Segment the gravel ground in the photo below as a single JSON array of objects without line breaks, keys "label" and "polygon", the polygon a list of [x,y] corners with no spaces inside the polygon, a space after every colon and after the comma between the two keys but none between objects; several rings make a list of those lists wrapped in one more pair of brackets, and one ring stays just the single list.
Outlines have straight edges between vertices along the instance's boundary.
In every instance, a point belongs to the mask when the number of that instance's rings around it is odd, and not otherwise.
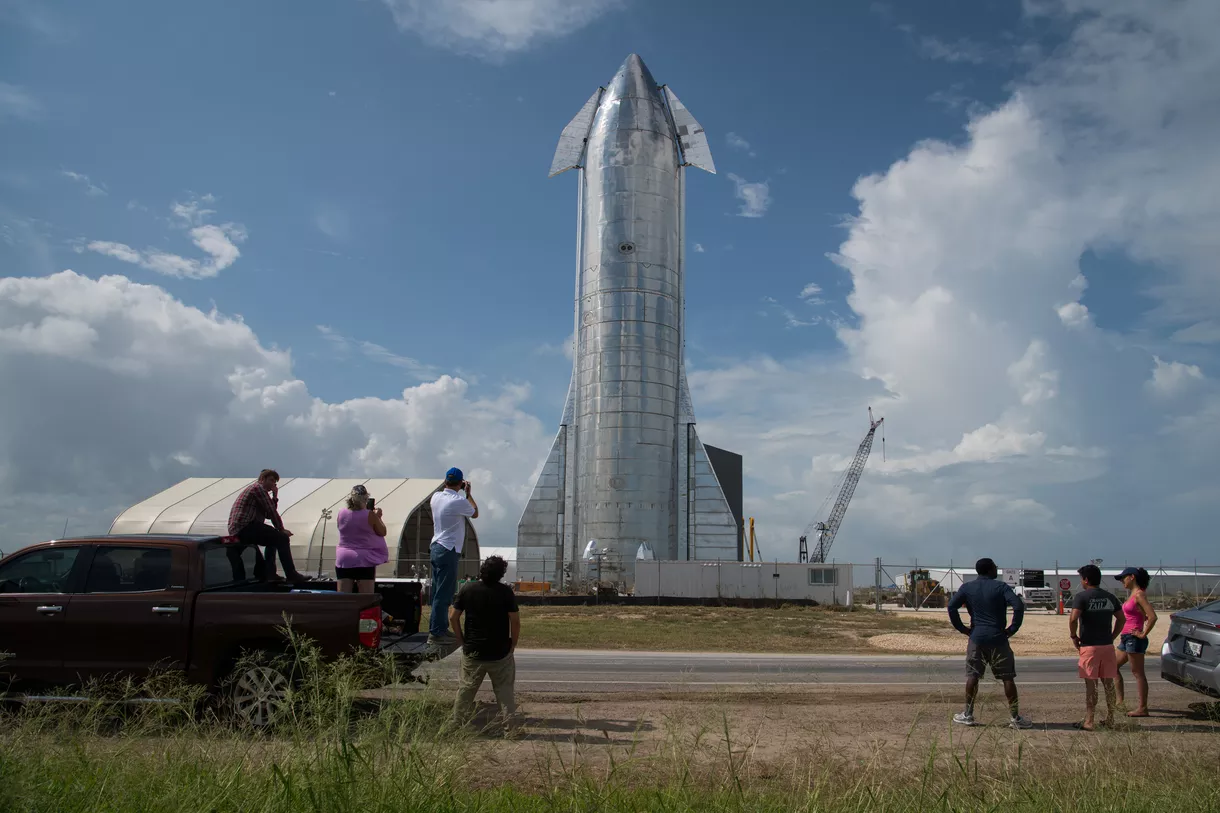
[{"label": "gravel ground", "polygon": [[[946,610],[931,609],[920,611],[890,611],[903,616],[918,616],[926,620],[940,620],[944,628],[930,632],[882,634],[868,638],[868,643],[879,650],[905,652],[916,654],[965,654],[967,639],[951,627]],[[1026,613],[1021,629],[1011,640],[1014,654],[1032,656],[1068,656],[1076,654],[1068,633],[1069,616],[1030,611]],[[1168,613],[1161,613],[1151,636],[1149,654],[1159,653],[1169,628]]]},{"label": "gravel ground", "polygon": [[1088,733],[1072,729],[1083,714],[1083,688],[1034,686],[1021,688],[1022,713],[1035,721],[1034,730],[1010,731],[1002,694],[989,680],[982,688],[976,713],[981,727],[966,730],[949,722],[961,705],[960,691],[948,689],[932,692],[906,689],[840,688],[809,691],[743,692],[645,697],[611,693],[593,696],[522,693],[524,728],[510,741],[492,736],[485,749],[487,780],[521,782],[525,785],[560,766],[659,760],[681,755],[714,755],[731,746],[733,752],[747,755],[749,773],[759,776],[798,773],[829,759],[850,770],[852,765],[917,766],[934,752],[950,771],[974,760],[992,769],[1015,757],[1028,771],[1060,766],[1083,753],[1113,753],[1114,765],[1130,759],[1131,750],[1172,760],[1174,754],[1214,753],[1220,726],[1198,706],[1199,695],[1158,681],[1152,685],[1151,718],[1123,722],[1119,730]]}]

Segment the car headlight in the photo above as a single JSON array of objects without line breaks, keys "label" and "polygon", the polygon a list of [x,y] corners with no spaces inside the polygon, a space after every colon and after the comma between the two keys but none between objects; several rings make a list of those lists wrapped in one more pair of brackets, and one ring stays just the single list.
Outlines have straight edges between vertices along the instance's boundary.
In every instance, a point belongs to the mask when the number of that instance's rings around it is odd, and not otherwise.
[{"label": "car headlight", "polygon": [[1162,644],[1161,652],[1162,658],[1171,654],[1171,649],[1168,640]]}]

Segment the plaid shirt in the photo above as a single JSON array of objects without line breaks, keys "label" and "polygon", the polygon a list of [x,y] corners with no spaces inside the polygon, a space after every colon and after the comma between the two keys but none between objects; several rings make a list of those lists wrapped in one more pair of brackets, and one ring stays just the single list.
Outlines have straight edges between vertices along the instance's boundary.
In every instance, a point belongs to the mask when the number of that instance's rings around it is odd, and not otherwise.
[{"label": "plaid shirt", "polygon": [[277,509],[277,499],[273,497],[256,481],[242,490],[231,509],[228,522],[228,532],[230,536],[235,536],[252,522],[264,523],[266,519],[270,519],[277,530],[283,530],[283,524]]}]

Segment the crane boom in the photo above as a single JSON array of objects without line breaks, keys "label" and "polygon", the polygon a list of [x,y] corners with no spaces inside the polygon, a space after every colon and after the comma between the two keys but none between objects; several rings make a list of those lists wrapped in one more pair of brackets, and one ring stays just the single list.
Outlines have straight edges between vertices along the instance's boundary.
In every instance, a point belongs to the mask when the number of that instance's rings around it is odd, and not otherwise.
[{"label": "crane boom", "polygon": [[[869,412],[869,428],[844,476],[838,495],[828,518],[823,522],[816,520],[808,526],[800,539],[800,562],[809,561],[816,563],[824,563],[836,536],[870,454],[877,429],[883,425],[884,418],[873,421],[871,406]],[[817,542],[811,557],[808,551],[807,541],[810,531],[817,531]]]}]

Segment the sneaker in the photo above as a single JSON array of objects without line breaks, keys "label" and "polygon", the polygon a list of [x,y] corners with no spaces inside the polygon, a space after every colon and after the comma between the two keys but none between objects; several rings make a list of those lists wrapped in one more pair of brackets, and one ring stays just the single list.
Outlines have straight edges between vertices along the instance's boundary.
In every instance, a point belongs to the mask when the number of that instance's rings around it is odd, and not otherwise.
[{"label": "sneaker", "polygon": [[446,633],[440,636],[431,635],[430,633],[427,639],[427,644],[430,645],[443,646],[456,644],[456,636],[449,633]]},{"label": "sneaker", "polygon": [[969,726],[975,726],[976,723],[972,714],[962,712],[954,714],[953,722],[960,725]]},{"label": "sneaker", "polygon": [[1019,715],[1011,718],[1009,727],[1013,729],[1030,729],[1034,727],[1032,721],[1025,717]]}]

